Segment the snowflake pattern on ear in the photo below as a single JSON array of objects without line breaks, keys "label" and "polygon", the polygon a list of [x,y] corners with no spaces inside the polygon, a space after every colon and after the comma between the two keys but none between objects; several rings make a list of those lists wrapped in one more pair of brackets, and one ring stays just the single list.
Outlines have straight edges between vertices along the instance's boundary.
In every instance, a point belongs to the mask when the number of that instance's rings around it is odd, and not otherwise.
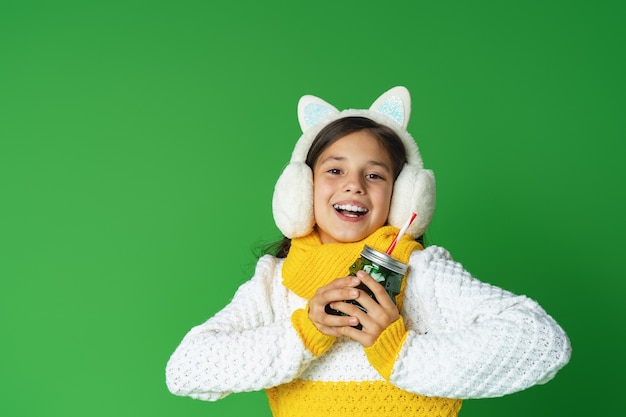
[{"label": "snowflake pattern on ear", "polygon": [[399,86],[391,89],[382,95],[374,102],[370,108],[373,111],[387,116],[391,118],[403,128],[405,129],[408,125],[410,114],[410,109],[411,105],[409,92],[405,87]]},{"label": "snowflake pattern on ear", "polygon": [[298,120],[302,131],[304,132],[323,118],[333,113],[339,113],[336,108],[320,98],[310,95],[305,95],[299,100],[298,107]]},{"label": "snowflake pattern on ear", "polygon": [[399,125],[402,125],[404,120],[404,110],[402,105],[402,101],[397,97],[391,97],[389,100],[382,104],[377,108],[371,109],[379,113],[387,115],[394,119]]}]

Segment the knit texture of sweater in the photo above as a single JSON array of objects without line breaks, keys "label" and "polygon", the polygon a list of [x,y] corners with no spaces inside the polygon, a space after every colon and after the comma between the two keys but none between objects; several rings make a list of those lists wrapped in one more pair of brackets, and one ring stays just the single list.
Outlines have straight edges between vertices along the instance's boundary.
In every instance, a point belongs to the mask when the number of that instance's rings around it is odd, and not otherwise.
[{"label": "knit texture of sweater", "polygon": [[[334,279],[347,275],[348,266],[356,259],[365,242],[358,242],[345,252],[337,248],[329,256],[335,257],[329,272],[309,277],[310,286],[296,278],[309,260],[300,252],[299,242],[294,242],[294,260],[264,256],[259,260],[254,276],[240,287],[231,302],[214,316],[189,331],[168,361],[166,372],[166,383],[172,393],[209,401],[214,401],[236,392],[266,390],[274,416],[358,416],[456,416],[462,399],[498,397],[549,381],[569,360],[571,349],[567,336],[558,324],[532,299],[514,294],[475,279],[442,248],[433,246],[423,250],[399,245],[393,255],[400,260],[408,260],[409,268],[401,302],[401,317],[384,331],[369,349],[349,339],[331,337],[320,333],[310,321],[306,312],[307,302],[316,289]],[[365,240],[384,251],[388,242],[386,237],[377,243]],[[305,251],[313,242],[302,241]],[[393,234],[393,230],[382,230],[382,234]]]},{"label": "knit texture of sweater", "polygon": [[[461,400],[421,396],[395,387],[388,379],[407,332],[401,317],[384,331],[372,346],[364,349],[367,360],[384,379],[365,381],[325,380],[322,373],[319,377],[310,375],[308,379],[300,379],[266,390],[274,416],[324,416],[356,415],[364,417],[387,416],[418,416],[431,417],[456,416],[461,405]],[[358,257],[365,244],[383,253],[390,244],[398,230],[393,227],[383,227],[363,241],[352,243],[338,243],[322,244],[316,232],[305,237],[292,240],[291,248],[283,266],[283,281],[286,287],[305,299],[310,299],[318,289],[339,277],[347,275],[347,267]],[[291,316],[294,326],[305,345],[315,356],[321,356],[336,342],[336,338],[321,333],[308,318],[307,309],[299,309]],[[407,264],[412,251],[422,249],[421,245],[405,235],[394,249],[394,258]],[[351,364],[347,363],[343,368],[346,376],[350,376]],[[398,305],[402,305],[402,291]]]}]

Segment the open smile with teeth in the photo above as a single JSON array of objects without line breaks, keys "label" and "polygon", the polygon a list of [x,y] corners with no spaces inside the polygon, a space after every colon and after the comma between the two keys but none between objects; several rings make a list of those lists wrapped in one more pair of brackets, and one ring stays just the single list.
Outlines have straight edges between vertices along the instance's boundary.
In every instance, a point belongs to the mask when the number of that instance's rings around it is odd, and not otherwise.
[{"label": "open smile with teeth", "polygon": [[334,204],[333,206],[335,210],[346,216],[351,217],[359,217],[364,215],[369,211],[366,208],[354,205],[346,204],[345,205],[341,204]]}]

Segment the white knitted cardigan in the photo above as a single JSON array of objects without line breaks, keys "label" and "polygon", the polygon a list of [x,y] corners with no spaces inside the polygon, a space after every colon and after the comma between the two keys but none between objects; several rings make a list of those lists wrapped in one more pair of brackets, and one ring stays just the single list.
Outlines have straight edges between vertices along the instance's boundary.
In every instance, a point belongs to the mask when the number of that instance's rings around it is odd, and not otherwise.
[{"label": "white knitted cardigan", "polygon": [[[401,313],[409,333],[391,373],[390,382],[403,390],[424,395],[465,399],[503,396],[550,380],[570,360],[571,348],[567,335],[557,323],[533,300],[525,296],[518,296],[474,278],[441,247],[432,246],[411,255],[409,274]],[[166,370],[166,384],[172,393],[213,402],[232,393],[261,390],[289,382],[297,378],[315,381],[370,381],[383,379],[367,360],[361,345],[348,339],[340,339],[323,355],[316,357],[306,349],[292,325],[291,316],[296,309],[304,308],[307,301],[293,293],[282,284],[281,274],[283,259],[265,256],[259,260],[253,278],[241,286],[230,303],[206,322],[191,329],[170,358]]]}]

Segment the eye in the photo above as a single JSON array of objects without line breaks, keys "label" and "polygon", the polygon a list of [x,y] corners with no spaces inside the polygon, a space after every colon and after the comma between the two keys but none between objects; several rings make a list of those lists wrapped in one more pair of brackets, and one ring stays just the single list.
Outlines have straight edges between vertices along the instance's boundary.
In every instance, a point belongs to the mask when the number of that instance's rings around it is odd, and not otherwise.
[{"label": "eye", "polygon": [[337,175],[341,174],[341,170],[336,168],[332,168],[326,171],[331,174]]},{"label": "eye", "polygon": [[381,180],[385,179],[380,175],[375,173],[370,173],[366,175],[366,178],[373,180]]}]

